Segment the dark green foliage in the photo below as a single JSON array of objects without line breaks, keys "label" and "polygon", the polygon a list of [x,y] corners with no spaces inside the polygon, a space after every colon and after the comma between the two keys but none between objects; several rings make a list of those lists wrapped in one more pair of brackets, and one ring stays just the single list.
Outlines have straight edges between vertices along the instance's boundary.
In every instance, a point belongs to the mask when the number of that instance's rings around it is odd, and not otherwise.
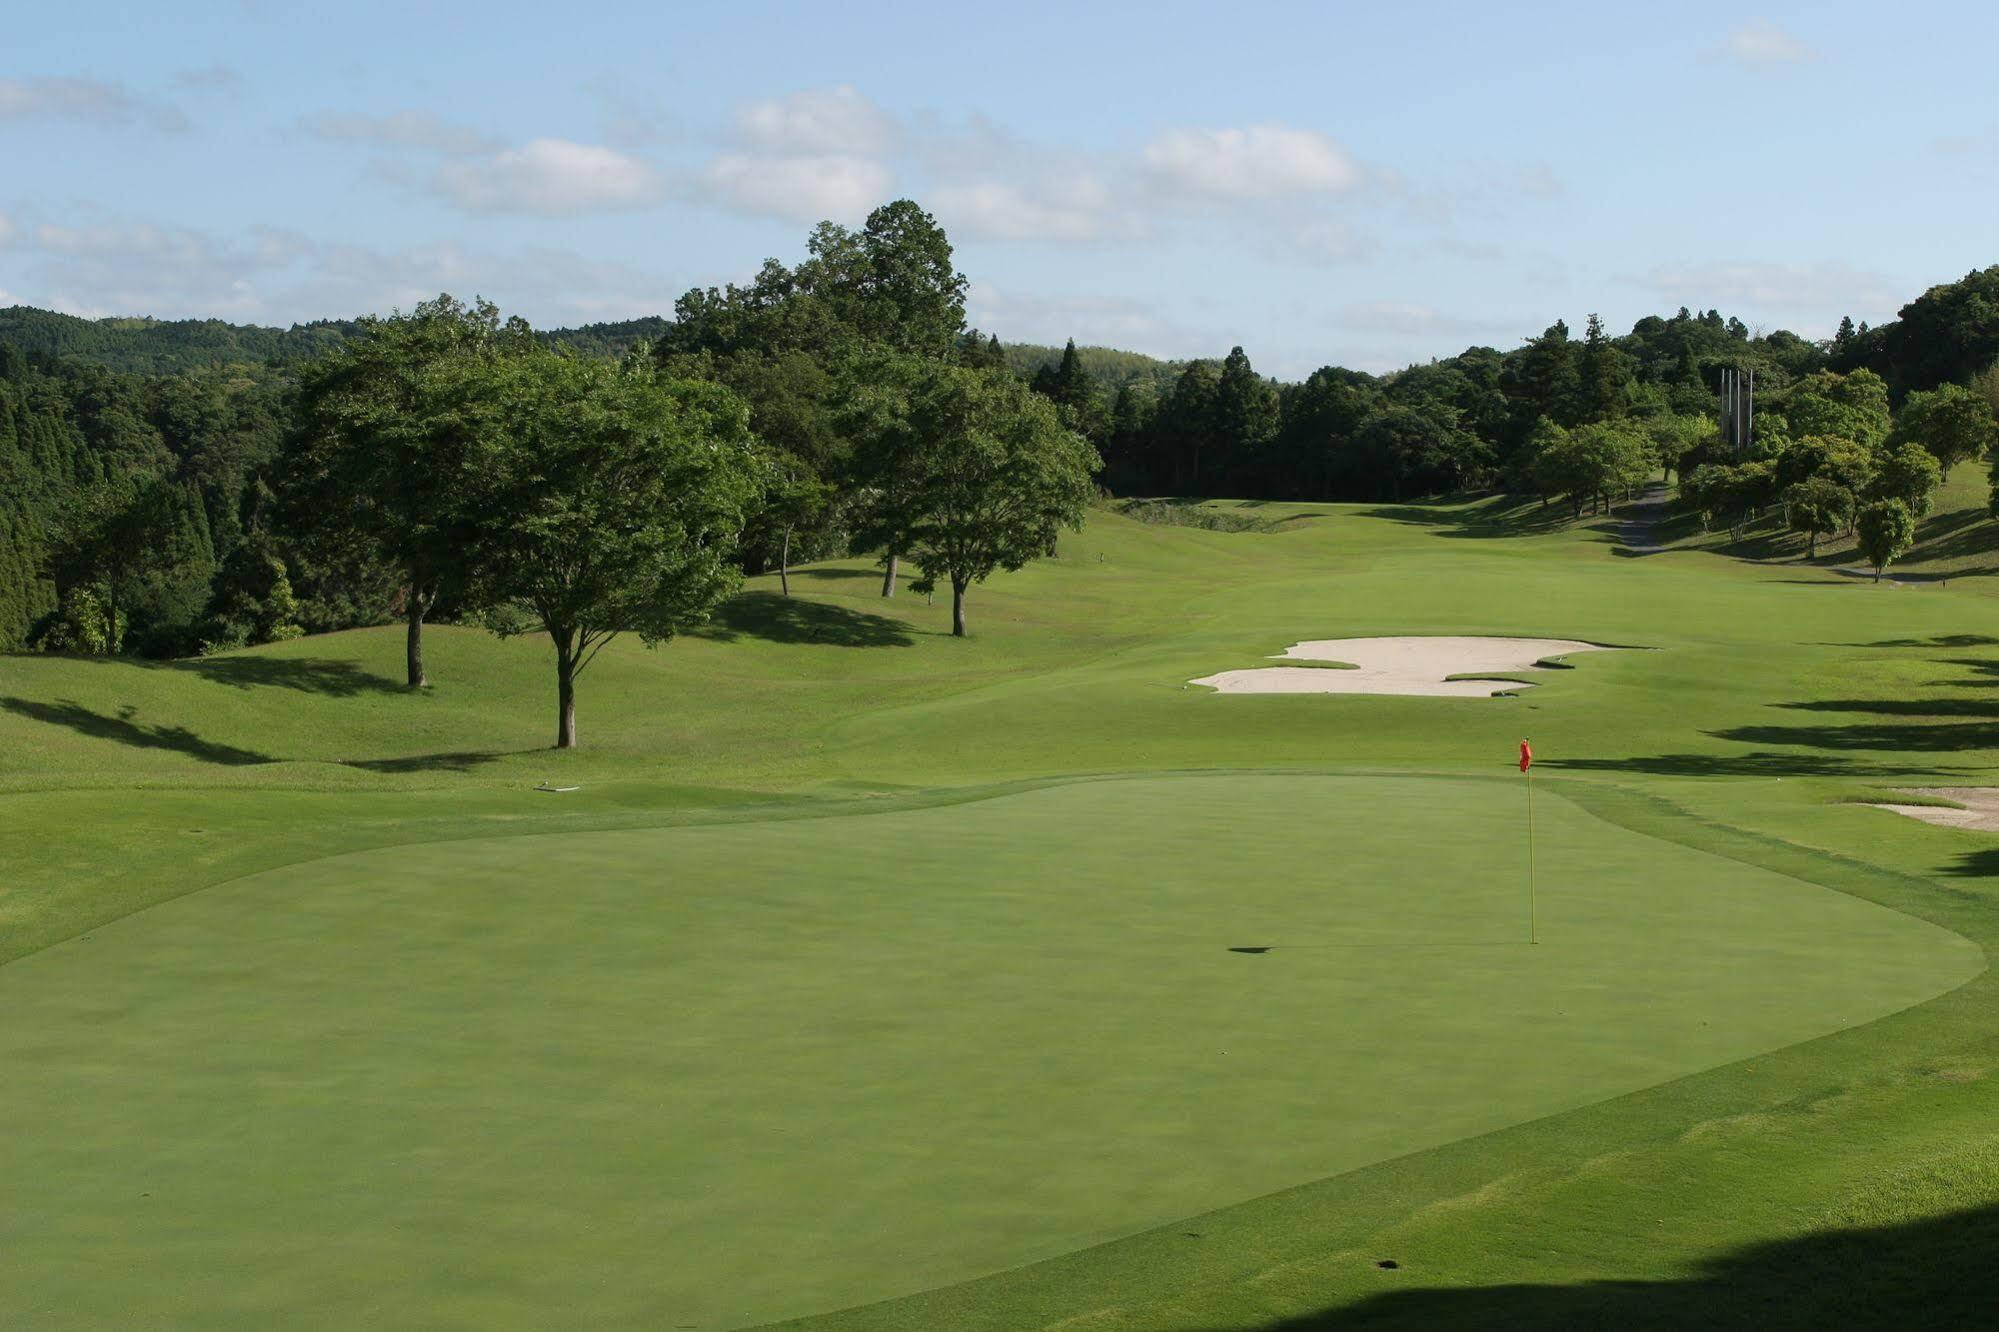
[{"label": "dark green foliage", "polygon": [[148,318],[111,318],[91,320],[23,306],[0,309],[0,341],[32,353],[84,361],[126,373],[171,374],[183,371],[310,359],[336,345],[356,327],[351,321],[321,321],[282,329],[230,324],[217,320],[160,321]]},{"label": "dark green foliage", "polygon": [[1808,540],[1807,559],[1815,558],[1818,537],[1844,530],[1852,520],[1856,501],[1855,493],[1824,475],[1811,477],[1786,489],[1782,496],[1787,512],[1791,530],[1804,534]]},{"label": "dark green foliage", "polygon": [[1877,582],[1887,566],[1909,548],[1915,537],[1915,519],[1907,507],[1899,499],[1884,499],[1869,503],[1859,513],[1856,525],[1859,548],[1874,570]]},{"label": "dark green foliage", "polygon": [[1999,445],[1999,430],[1991,405],[1976,391],[1948,382],[1931,391],[1912,393],[1904,403],[1896,435],[1898,440],[1921,445],[1934,455],[1945,472],[1960,462],[1986,457]]}]

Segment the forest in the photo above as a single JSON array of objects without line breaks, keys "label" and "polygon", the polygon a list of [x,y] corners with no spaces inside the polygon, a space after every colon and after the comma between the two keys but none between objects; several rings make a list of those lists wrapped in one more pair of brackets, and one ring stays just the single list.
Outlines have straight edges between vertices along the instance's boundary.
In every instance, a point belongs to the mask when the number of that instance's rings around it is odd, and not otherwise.
[{"label": "forest", "polygon": [[[1171,363],[1120,349],[1014,344],[965,325],[964,284],[943,231],[915,204],[898,200],[855,229],[820,223],[793,264],[770,259],[748,283],[688,291],[669,314],[566,330],[505,326],[543,357],[641,370],[668,385],[695,385],[745,418],[761,469],[731,545],[734,566],[752,574],[831,554],[878,553],[892,594],[899,561],[920,560],[917,587],[974,580],[1053,544],[1041,527],[981,548],[898,499],[923,451],[976,416],[1024,431],[1011,478],[974,483],[931,467],[928,493],[964,504],[984,485],[1025,484],[1023,457],[1087,468],[1101,497],[1214,496],[1316,500],[1399,500],[1507,489],[1581,512],[1607,505],[1663,468],[1705,523],[1738,525],[1776,505],[1805,536],[1855,531],[1887,552],[1948,467],[1992,453],[1999,380],[1999,265],[1929,289],[1878,328],[1846,322],[1825,342],[1750,327],[1713,309],[1647,316],[1619,335],[1590,314],[1579,335],[1561,320],[1507,350],[1481,346],[1381,376],[1329,365],[1294,383],[1260,375],[1242,346],[1213,358]],[[0,649],[179,657],[416,615],[505,618],[469,579],[418,587],[383,523],[335,520],[379,505],[395,473],[344,471],[328,462],[332,368],[429,319],[498,336],[499,319],[444,297],[418,312],[263,329],[206,320],[84,319],[23,307],[0,310]],[[1755,371],[1758,395],[1753,439],[1737,444],[1718,430],[1717,380],[1724,370]],[[1064,454],[1040,428],[1044,416],[1078,447]],[[360,490],[328,498],[338,479]]]}]

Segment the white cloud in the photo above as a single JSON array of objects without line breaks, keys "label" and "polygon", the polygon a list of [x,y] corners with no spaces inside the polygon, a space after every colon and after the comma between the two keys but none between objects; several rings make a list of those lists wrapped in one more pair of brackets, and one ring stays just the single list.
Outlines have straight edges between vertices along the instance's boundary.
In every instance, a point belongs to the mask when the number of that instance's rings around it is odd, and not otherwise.
[{"label": "white cloud", "polygon": [[499,152],[503,141],[422,111],[403,111],[384,114],[321,112],[300,118],[296,128],[306,135],[329,142],[395,150],[411,150],[455,156]]},{"label": "white cloud", "polygon": [[468,297],[480,294],[542,326],[622,318],[665,311],[685,285],[628,265],[602,263],[556,247],[505,253],[474,252],[452,241],[392,251],[321,242],[298,232],[259,227],[235,237],[131,219],[107,219],[94,215],[60,220],[37,219],[20,227],[10,281],[23,301],[80,315],[141,314],[170,318],[210,316],[272,324],[406,308],[446,290]]},{"label": "white cloud", "polygon": [[779,99],[769,99],[748,103],[737,112],[735,126],[740,141],[758,152],[787,157],[826,156],[849,157],[877,156],[890,150],[898,136],[895,122],[886,112],[852,86],[842,85],[828,89],[804,90]]},{"label": "white cloud", "polygon": [[665,181],[651,165],[611,148],[551,138],[538,138],[478,159],[450,162],[440,167],[431,181],[435,191],[462,208],[483,213],[523,213],[552,216],[646,207],[661,200]]},{"label": "white cloud", "polygon": [[1759,66],[1802,62],[1816,59],[1818,53],[1793,35],[1767,19],[1755,18],[1743,23],[1730,32],[1721,49],[1723,54],[1742,63]]},{"label": "white cloud", "polygon": [[858,221],[879,204],[887,200],[894,185],[893,173],[885,164],[868,158],[839,155],[777,156],[732,153],[719,156],[707,166],[704,183],[709,197],[740,212],[802,222],[823,220]]},{"label": "white cloud", "polygon": [[89,79],[48,78],[0,79],[0,121],[62,120],[105,127],[115,127],[141,123],[160,131],[177,132],[189,127],[186,118],[177,108],[144,100],[119,85]]},{"label": "white cloud", "polygon": [[1360,185],[1364,175],[1350,154],[1335,141],[1319,132],[1266,124],[1242,129],[1172,129],[1144,148],[1142,161],[1161,181],[1196,194],[1232,200],[1263,201],[1304,194],[1342,193]]},{"label": "white cloud", "polygon": [[1062,242],[1085,242],[1141,235],[1144,229],[1138,218],[1114,212],[1111,194],[1101,181],[1085,177],[1054,183],[1039,197],[1028,190],[1005,182],[989,181],[940,187],[926,196],[947,230],[987,239]]}]

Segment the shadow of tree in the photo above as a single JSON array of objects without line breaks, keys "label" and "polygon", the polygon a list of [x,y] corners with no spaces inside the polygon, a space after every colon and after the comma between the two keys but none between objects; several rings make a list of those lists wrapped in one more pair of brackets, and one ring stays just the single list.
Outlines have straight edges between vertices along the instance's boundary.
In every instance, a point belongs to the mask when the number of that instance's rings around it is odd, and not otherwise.
[{"label": "shadow of tree", "polygon": [[1390,504],[1360,511],[1360,516],[1437,529],[1441,535],[1460,538],[1484,538],[1532,535],[1556,531],[1575,525],[1567,507],[1558,503],[1542,508],[1538,499],[1506,496],[1480,504],[1460,506],[1421,504]]},{"label": "shadow of tree", "polygon": [[409,693],[405,685],[365,670],[351,661],[323,658],[276,658],[264,656],[221,656],[169,663],[166,669],[191,673],[207,680],[241,689],[272,687],[336,697],[350,697],[365,693]]},{"label": "shadow of tree", "polygon": [[[1938,635],[1930,638],[1910,638],[1872,641],[1868,642],[1823,644],[1829,646],[1879,648],[1916,648],[1937,647],[1964,648],[1986,646],[1999,646],[1999,639],[1985,635],[1965,634]],[[1973,664],[1990,665],[1999,670],[1999,664],[1987,663],[1974,659],[1970,661],[1958,661],[1953,664]]]},{"label": "shadow of tree", "polygon": [[1679,777],[1735,776],[1754,777],[1822,776],[1831,777],[1901,777],[1984,770],[1947,767],[1900,765],[1798,753],[1762,751],[1745,754],[1671,754],[1609,758],[1573,758],[1536,760],[1539,767],[1587,772],[1620,772]]},{"label": "shadow of tree", "polygon": [[100,713],[70,699],[52,703],[14,697],[0,698],[0,709],[46,724],[65,727],[83,735],[136,747],[179,752],[207,763],[241,766],[276,762],[272,755],[204,739],[183,726],[148,725],[133,720],[133,709],[125,708],[116,716]]},{"label": "shadow of tree", "polygon": [[814,579],[835,580],[862,579],[878,582],[883,578],[883,570],[879,567],[874,568],[822,567],[794,567],[789,576],[795,580],[803,579],[810,580]]},{"label": "shadow of tree", "polygon": [[1830,699],[1785,703],[1772,705],[1783,709],[1814,712],[1859,713],[1887,716],[1945,718],[1999,718],[1999,703],[1982,699],[1950,698],[1923,698],[1919,699]]},{"label": "shadow of tree", "polygon": [[1790,726],[1758,725],[1737,727],[1708,733],[1715,738],[1746,744],[1798,746],[1832,751],[1873,750],[1909,752],[1935,752],[1999,748],[1999,722],[1943,722],[1928,724],[1864,723],[1841,726]]},{"label": "shadow of tree", "polygon": [[1354,1304],[1263,1325],[1262,1332],[1324,1332],[1352,1328],[1964,1328],[1993,1326],[1999,1310],[1999,1206],[1983,1206],[1898,1225],[1834,1230],[1758,1245],[1713,1258],[1685,1279],[1657,1281],[1597,1281],[1574,1284],[1409,1289],[1371,1296]]},{"label": "shadow of tree", "polygon": [[521,751],[458,751],[368,760],[340,760],[341,765],[362,770],[387,774],[402,774],[433,771],[466,772]]},{"label": "shadow of tree", "polygon": [[1999,878],[1999,847],[1966,853],[1944,871],[1948,874],[1955,877]]},{"label": "shadow of tree", "polygon": [[847,647],[911,646],[914,642],[906,624],[888,617],[832,604],[759,591],[741,594],[720,607],[707,626],[695,632],[699,636],[726,642],[748,636],[783,643],[816,643]]}]

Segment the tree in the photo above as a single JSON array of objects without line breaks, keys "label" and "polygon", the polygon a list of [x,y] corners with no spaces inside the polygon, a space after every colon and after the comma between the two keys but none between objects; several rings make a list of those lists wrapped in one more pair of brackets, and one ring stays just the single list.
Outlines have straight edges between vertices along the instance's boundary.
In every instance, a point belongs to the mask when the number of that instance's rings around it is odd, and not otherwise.
[{"label": "tree", "polygon": [[1787,509],[1791,530],[1807,535],[1808,542],[1807,559],[1816,559],[1816,542],[1822,534],[1831,534],[1845,529],[1852,517],[1855,501],[1854,493],[1823,476],[1806,479],[1784,491],[1782,497]]},{"label": "tree", "polygon": [[[1652,442],[1654,457],[1669,479],[1696,466],[1718,447],[1720,434],[1717,422],[1710,416],[1667,413],[1651,417],[1644,422],[1645,433]],[[1684,465],[1682,461],[1691,457],[1698,460]]]},{"label": "tree", "polygon": [[1213,408],[1214,442],[1221,457],[1228,460],[1236,474],[1250,481],[1259,491],[1269,466],[1269,454],[1278,426],[1278,397],[1273,385],[1256,373],[1242,347],[1236,345],[1222,363],[1216,384]]},{"label": "tree", "polygon": [[490,604],[522,606],[555,647],[558,703],[557,749],[577,745],[575,682],[608,642],[628,630],[653,647],[702,620],[740,585],[735,541],[764,489],[766,467],[749,429],[747,408],[725,388],[707,383],[665,380],[649,367],[582,360],[547,353],[453,367],[452,395],[483,428],[477,431],[472,541],[480,590]]},{"label": "tree", "polygon": [[300,520],[344,526],[366,535],[405,576],[406,668],[409,687],[427,686],[422,646],[423,620],[441,595],[467,591],[473,514],[467,507],[469,461],[483,442],[477,432],[496,424],[468,417],[444,386],[460,384],[462,365],[527,354],[540,346],[518,318],[502,322],[494,305],[481,299],[468,307],[446,294],[388,318],[363,320],[358,335],[327,357],[308,365],[301,376],[301,448],[295,460],[295,512]]},{"label": "tree", "polygon": [[1885,568],[1909,548],[1914,539],[1915,521],[1907,506],[1897,499],[1885,499],[1872,502],[1860,511],[1856,524],[1860,550],[1874,570],[1874,580],[1878,582]]},{"label": "tree", "polygon": [[903,198],[874,209],[857,235],[823,222],[814,239],[815,260],[806,267],[810,287],[831,299],[868,341],[909,354],[935,358],[950,358],[964,329],[966,278],[953,267],[953,250],[942,227],[914,202]]},{"label": "tree", "polygon": [[1898,499],[1906,505],[1914,517],[1921,518],[1931,510],[1933,493],[1942,483],[1942,469],[1934,455],[1919,445],[1905,443],[1884,451],[1865,493],[1871,499]]},{"label": "tree", "polygon": [[1881,444],[1888,436],[1891,424],[1888,389],[1880,377],[1864,369],[1845,375],[1823,371],[1806,376],[1794,385],[1782,407],[1792,433],[1799,438],[1818,435],[1848,438],[1870,448]]},{"label": "tree", "polygon": [[1078,527],[1093,493],[1091,477],[1102,463],[1088,443],[1062,425],[1052,405],[1014,377],[901,358],[883,376],[895,389],[883,399],[879,420],[887,451],[902,459],[913,482],[908,505],[907,552],[923,576],[911,587],[926,592],[947,581],[953,593],[953,636],[966,635],[965,598],[971,584],[1052,553],[1059,530]]},{"label": "tree", "polygon": [[1065,426],[1088,436],[1098,425],[1099,406],[1096,386],[1085,369],[1074,340],[1070,338],[1058,363],[1045,367],[1034,377],[1033,388],[1055,404]]},{"label": "tree", "polygon": [[1900,441],[1918,443],[1934,454],[1946,475],[1958,462],[1987,456],[1999,442],[1999,427],[1990,404],[1982,396],[1960,385],[1946,383],[1932,391],[1912,393],[1904,404],[1895,437]]},{"label": "tree", "polygon": [[765,499],[764,519],[779,531],[778,565],[782,595],[789,596],[789,572],[795,531],[814,527],[830,508],[834,490],[805,463],[793,455],[777,453],[772,460],[770,483]]},{"label": "tree", "polygon": [[1544,492],[1568,495],[1574,516],[1580,517],[1584,501],[1606,505],[1612,496],[1643,483],[1652,471],[1653,453],[1650,440],[1632,430],[1613,423],[1595,422],[1566,431],[1539,428],[1530,439],[1535,443],[1534,478]]},{"label": "tree", "polygon": [[1630,358],[1607,337],[1600,317],[1593,313],[1588,318],[1585,338],[1578,366],[1577,411],[1582,420],[1588,422],[1610,420],[1622,417],[1628,409],[1633,385]]}]

